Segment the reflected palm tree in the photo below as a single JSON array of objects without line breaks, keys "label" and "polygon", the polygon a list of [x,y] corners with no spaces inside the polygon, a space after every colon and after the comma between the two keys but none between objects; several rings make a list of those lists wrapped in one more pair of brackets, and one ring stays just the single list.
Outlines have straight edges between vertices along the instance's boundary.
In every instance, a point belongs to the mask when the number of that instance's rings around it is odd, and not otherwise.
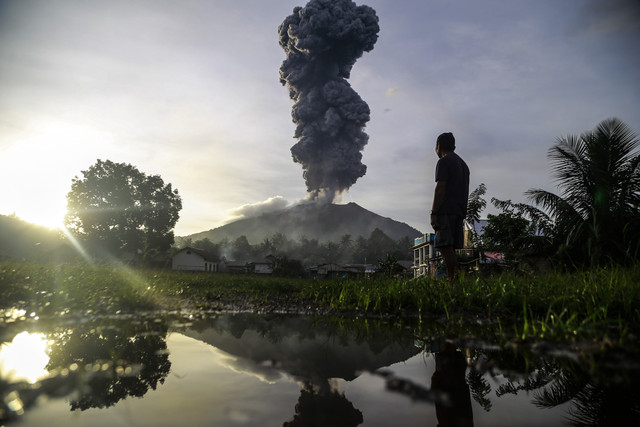
[{"label": "reflected palm tree", "polygon": [[480,372],[472,368],[467,375],[467,382],[472,396],[477,403],[487,412],[491,411],[492,405],[491,400],[487,397],[492,390],[490,385]]},{"label": "reflected palm tree", "polygon": [[624,380],[613,377],[596,376],[592,375],[577,364],[573,364],[560,370],[549,384],[534,393],[533,403],[537,406],[543,408],[550,408],[569,402],[568,420],[571,425],[578,426],[626,425],[640,425],[640,394],[637,388],[638,380],[637,375],[629,377]]},{"label": "reflected palm tree", "polygon": [[[540,408],[551,408],[567,404],[567,420],[573,426],[623,425],[640,425],[640,389],[636,388],[640,381],[640,369],[636,366],[624,366],[624,360],[637,360],[639,356],[631,351],[623,352],[618,349],[593,354],[590,363],[580,363],[574,359],[539,355],[520,347],[496,349],[473,349],[469,351],[471,363],[466,378],[469,390],[475,401],[489,412],[492,406],[489,396],[493,390],[486,377],[507,378],[495,390],[495,396],[499,398],[505,395],[516,395],[522,391],[533,394],[532,404]],[[463,365],[462,354],[458,352],[455,358],[447,361],[449,365],[445,370],[458,366],[458,371],[447,375],[443,373],[436,375],[443,365],[437,366],[432,381],[432,393],[442,388],[440,382],[443,378],[452,379],[444,386],[455,388],[454,384],[462,385],[460,374]],[[436,363],[454,355],[452,346],[436,354]],[[440,398],[437,393],[430,395],[426,387],[422,393],[428,401],[438,402]],[[457,386],[458,401],[466,403],[467,398],[465,389]],[[460,416],[460,410],[452,411],[455,416]],[[432,348],[438,348],[439,344],[431,344]],[[426,353],[429,347],[424,339]],[[387,373],[387,377],[392,378],[392,373]],[[404,385],[402,389],[410,389]]]},{"label": "reflected palm tree", "polygon": [[[570,425],[581,426],[624,425],[640,425],[640,392],[636,385],[640,383],[637,369],[629,369],[621,378],[618,365],[612,369],[594,359],[592,365],[581,364],[570,359],[546,359],[529,354],[525,357],[515,355],[514,351],[503,350],[496,352],[488,352],[489,363],[495,370],[505,372],[518,372],[519,379],[512,378],[498,387],[495,393],[498,398],[506,394],[516,395],[521,391],[533,393],[532,403],[539,408],[552,408],[567,404],[567,420]],[[604,353],[599,355],[600,361],[612,360]],[[496,360],[511,361],[505,365]],[[524,364],[519,367],[515,361],[519,361]]]}]

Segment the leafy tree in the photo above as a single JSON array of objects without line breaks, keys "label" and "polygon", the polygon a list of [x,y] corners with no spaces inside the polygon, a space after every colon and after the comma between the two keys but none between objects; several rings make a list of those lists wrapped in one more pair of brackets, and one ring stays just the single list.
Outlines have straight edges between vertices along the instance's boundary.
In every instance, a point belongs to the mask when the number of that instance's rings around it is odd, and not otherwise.
[{"label": "leafy tree", "polygon": [[396,253],[398,249],[395,241],[378,228],[376,228],[371,233],[367,242],[366,259],[373,261],[384,258],[388,255]]},{"label": "leafy tree", "polygon": [[205,238],[196,241],[189,245],[184,246],[191,246],[195,248],[203,250],[208,257],[213,260],[220,260],[220,245],[213,243],[209,238]]},{"label": "leafy tree", "polygon": [[281,254],[286,252],[289,242],[285,234],[278,232],[273,235],[271,239],[273,249],[276,253]]},{"label": "leafy tree", "polygon": [[322,249],[322,255],[326,262],[331,263],[335,263],[339,262],[340,253],[340,249],[339,244],[335,242],[330,241],[321,245]]},{"label": "leafy tree", "polygon": [[232,247],[231,254],[234,260],[239,261],[248,260],[253,257],[253,248],[245,235],[241,235],[232,243]]},{"label": "leafy tree", "polygon": [[525,253],[530,246],[532,237],[535,235],[535,226],[509,201],[500,201],[494,198],[491,202],[498,207],[502,207],[503,212],[497,215],[488,214],[488,223],[484,228],[482,239],[482,245],[484,249],[496,251],[503,253],[506,259],[513,260]]},{"label": "leafy tree", "polygon": [[344,234],[341,238],[339,245],[340,249],[340,258],[342,262],[350,262],[353,258],[353,242],[352,238],[350,234]]},{"label": "leafy tree", "polygon": [[471,236],[471,240],[475,248],[479,249],[481,254],[483,253],[482,242],[478,234],[475,230],[475,224],[480,223],[480,215],[487,205],[486,200],[482,197],[486,192],[486,187],[484,183],[481,183],[474,191],[469,194],[468,201],[467,215],[466,219],[472,227]]},{"label": "leafy tree", "polygon": [[398,264],[397,259],[394,255],[389,254],[384,258],[378,260],[376,267],[376,271],[381,274],[391,277],[401,272],[402,272],[402,267]]},{"label": "leafy tree", "polygon": [[280,277],[302,277],[305,273],[304,268],[300,260],[295,259],[291,259],[286,256],[278,256],[273,259],[271,266],[272,270],[272,275]]},{"label": "leafy tree", "polygon": [[173,229],[178,219],[182,204],[178,191],[173,189],[171,184],[165,184],[159,175],[147,175],[130,164],[99,160],[83,173],[83,178],[74,177],[70,191],[67,196],[67,213],[65,217],[65,226],[80,240],[86,244],[97,254],[119,256],[129,254],[139,259],[150,259],[157,255],[166,253],[174,241]]},{"label": "leafy tree", "polygon": [[617,118],[603,120],[594,130],[575,136],[560,137],[547,153],[560,191],[559,195],[540,189],[531,189],[525,194],[537,205],[547,212],[553,224],[551,231],[560,255],[572,263],[614,261],[632,262],[638,260],[640,240],[640,153],[636,150],[640,144],[638,138],[627,125]]},{"label": "leafy tree", "polygon": [[323,261],[320,256],[321,248],[318,239],[308,239],[306,236],[302,235],[299,239],[296,257],[302,259],[305,265],[319,264]]},{"label": "leafy tree", "polygon": [[263,239],[263,241],[259,246],[259,251],[265,256],[267,256],[271,254],[275,254],[275,248],[273,243],[272,240],[267,237]]},{"label": "leafy tree", "polygon": [[398,251],[397,250],[398,258],[404,260],[409,259],[413,259],[413,250],[414,240],[408,236],[405,236],[397,241],[397,245]]},{"label": "leafy tree", "polygon": [[485,208],[487,204],[485,199],[482,197],[486,192],[486,187],[484,183],[481,183],[474,191],[469,194],[468,201],[467,215],[466,220],[472,225],[480,221],[480,214]]},{"label": "leafy tree", "polygon": [[355,242],[353,252],[353,256],[352,261],[356,263],[366,263],[367,261],[371,262],[372,258],[367,259],[367,252],[368,244],[367,239],[363,236],[358,236]]}]

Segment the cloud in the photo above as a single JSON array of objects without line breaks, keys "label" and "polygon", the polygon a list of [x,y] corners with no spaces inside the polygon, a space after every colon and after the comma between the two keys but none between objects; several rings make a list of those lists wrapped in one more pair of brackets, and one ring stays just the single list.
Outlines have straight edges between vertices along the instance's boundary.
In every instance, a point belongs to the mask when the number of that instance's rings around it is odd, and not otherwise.
[{"label": "cloud", "polygon": [[582,12],[580,25],[583,32],[612,33],[632,28],[637,28],[640,24],[640,3],[636,0],[611,0],[607,2],[593,1],[585,6]]},{"label": "cloud", "polygon": [[289,206],[289,202],[279,195],[277,196],[271,197],[263,201],[250,204],[246,204],[234,209],[229,212],[229,217],[224,222],[225,224],[245,218],[256,217],[262,214],[276,211],[284,209]]}]

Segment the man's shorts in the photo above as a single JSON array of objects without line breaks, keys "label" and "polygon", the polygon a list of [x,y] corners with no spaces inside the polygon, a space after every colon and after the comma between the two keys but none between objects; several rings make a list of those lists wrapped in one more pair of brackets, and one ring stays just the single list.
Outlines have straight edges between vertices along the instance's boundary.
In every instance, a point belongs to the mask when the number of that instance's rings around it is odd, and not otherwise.
[{"label": "man's shorts", "polygon": [[449,246],[453,246],[454,249],[463,249],[464,243],[463,218],[459,216],[455,215],[442,214],[437,216],[438,224],[438,228],[435,234],[435,247],[440,248]]}]

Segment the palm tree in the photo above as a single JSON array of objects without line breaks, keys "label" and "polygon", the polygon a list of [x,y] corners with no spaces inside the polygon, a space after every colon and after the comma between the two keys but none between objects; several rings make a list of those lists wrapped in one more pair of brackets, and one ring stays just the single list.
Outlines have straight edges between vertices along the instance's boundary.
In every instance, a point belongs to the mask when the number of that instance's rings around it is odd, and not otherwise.
[{"label": "palm tree", "polygon": [[569,136],[557,139],[556,144],[547,152],[560,191],[559,195],[540,189],[531,189],[525,193],[533,202],[547,212],[554,222],[554,235],[561,254],[567,255],[572,262],[588,261],[598,263],[604,261],[637,261],[640,237],[640,154],[636,150],[640,144],[637,135],[624,123],[617,118],[603,120],[593,131],[586,132],[579,136]]}]

